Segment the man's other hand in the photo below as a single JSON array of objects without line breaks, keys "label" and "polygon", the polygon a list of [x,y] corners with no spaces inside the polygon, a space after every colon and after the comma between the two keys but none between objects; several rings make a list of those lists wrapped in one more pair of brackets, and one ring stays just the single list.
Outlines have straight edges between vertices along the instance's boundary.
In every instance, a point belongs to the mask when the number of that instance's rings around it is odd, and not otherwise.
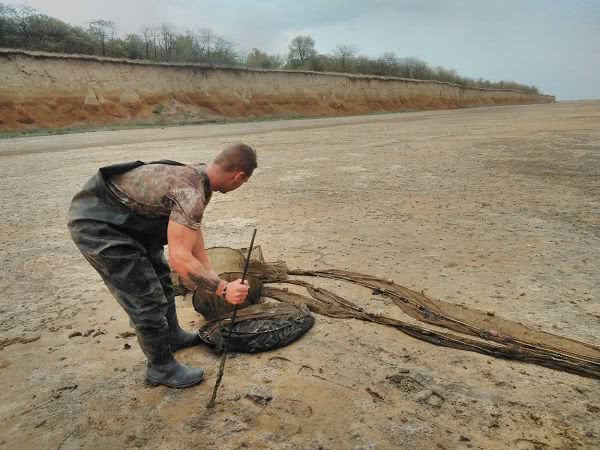
[{"label": "man's other hand", "polygon": [[246,299],[249,291],[248,281],[244,281],[243,285],[241,278],[236,280],[228,283],[225,296],[225,300],[229,303],[234,305],[243,303]]}]

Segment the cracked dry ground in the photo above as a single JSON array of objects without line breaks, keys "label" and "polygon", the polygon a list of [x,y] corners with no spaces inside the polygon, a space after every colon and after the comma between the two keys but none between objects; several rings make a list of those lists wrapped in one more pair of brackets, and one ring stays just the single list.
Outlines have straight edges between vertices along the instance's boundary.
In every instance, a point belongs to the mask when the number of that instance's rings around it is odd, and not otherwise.
[{"label": "cracked dry ground", "polygon": [[[207,381],[187,391],[147,387],[143,382],[144,361],[122,311],[70,241],[64,224],[70,197],[99,166],[125,160],[169,158],[186,162],[208,159],[230,141],[244,141],[258,148],[260,169],[243,189],[225,196],[216,195],[205,216],[207,245],[246,246],[253,226],[259,227],[257,240],[268,260],[285,259],[290,267],[334,267],[385,276],[435,297],[475,307],[555,333],[600,345],[600,127],[600,101],[410,113],[360,117],[131,130],[1,140],[1,277],[0,448],[101,449],[125,448],[420,449],[592,449],[600,447],[600,381],[539,367],[431,345],[378,325],[318,316],[313,330],[292,346],[260,355],[237,355],[228,361],[216,409],[206,411],[219,360],[204,346],[179,352],[178,360],[207,369]],[[333,282],[328,285],[368,310],[406,319],[391,303],[358,288],[341,288]],[[191,329],[202,323],[186,298],[177,300],[182,324]]]}]

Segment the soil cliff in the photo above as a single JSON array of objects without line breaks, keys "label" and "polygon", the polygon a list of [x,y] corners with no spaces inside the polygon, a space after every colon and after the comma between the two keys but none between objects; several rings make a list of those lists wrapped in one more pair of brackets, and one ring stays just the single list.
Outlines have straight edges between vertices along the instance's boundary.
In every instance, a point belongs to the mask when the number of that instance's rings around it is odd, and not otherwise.
[{"label": "soil cliff", "polygon": [[136,123],[155,123],[198,122],[228,119],[244,119],[346,115],[397,111],[456,108],[483,105],[507,105],[554,102],[554,97],[513,90],[466,88],[448,83],[369,76],[308,72],[261,70],[195,65],[156,63],[72,55],[63,55],[15,50],[0,50],[0,130],[14,130]]}]

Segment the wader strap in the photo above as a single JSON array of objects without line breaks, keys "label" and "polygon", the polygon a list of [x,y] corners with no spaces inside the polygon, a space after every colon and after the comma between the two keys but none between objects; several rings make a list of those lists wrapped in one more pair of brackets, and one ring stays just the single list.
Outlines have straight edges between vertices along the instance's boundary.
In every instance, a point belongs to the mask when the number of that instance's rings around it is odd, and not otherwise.
[{"label": "wader strap", "polygon": [[179,166],[183,166],[187,165],[176,161],[164,159],[161,160],[159,160],[146,163],[144,164],[162,164]]}]

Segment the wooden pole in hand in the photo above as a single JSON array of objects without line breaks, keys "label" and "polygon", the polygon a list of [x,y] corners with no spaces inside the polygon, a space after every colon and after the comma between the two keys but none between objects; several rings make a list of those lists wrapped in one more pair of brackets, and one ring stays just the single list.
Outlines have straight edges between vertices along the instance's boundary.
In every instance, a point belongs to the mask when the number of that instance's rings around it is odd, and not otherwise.
[{"label": "wooden pole in hand", "polygon": [[[231,336],[235,323],[238,306],[236,303],[233,313],[232,319],[227,337],[224,344],[223,354],[221,359],[217,379],[213,391],[211,399],[206,408],[212,408],[214,407],[218,389],[220,385],[223,376],[226,359],[227,357],[229,340]],[[257,230],[254,229],[250,245],[246,259],[242,279],[242,284],[244,283],[247,272]]]}]

